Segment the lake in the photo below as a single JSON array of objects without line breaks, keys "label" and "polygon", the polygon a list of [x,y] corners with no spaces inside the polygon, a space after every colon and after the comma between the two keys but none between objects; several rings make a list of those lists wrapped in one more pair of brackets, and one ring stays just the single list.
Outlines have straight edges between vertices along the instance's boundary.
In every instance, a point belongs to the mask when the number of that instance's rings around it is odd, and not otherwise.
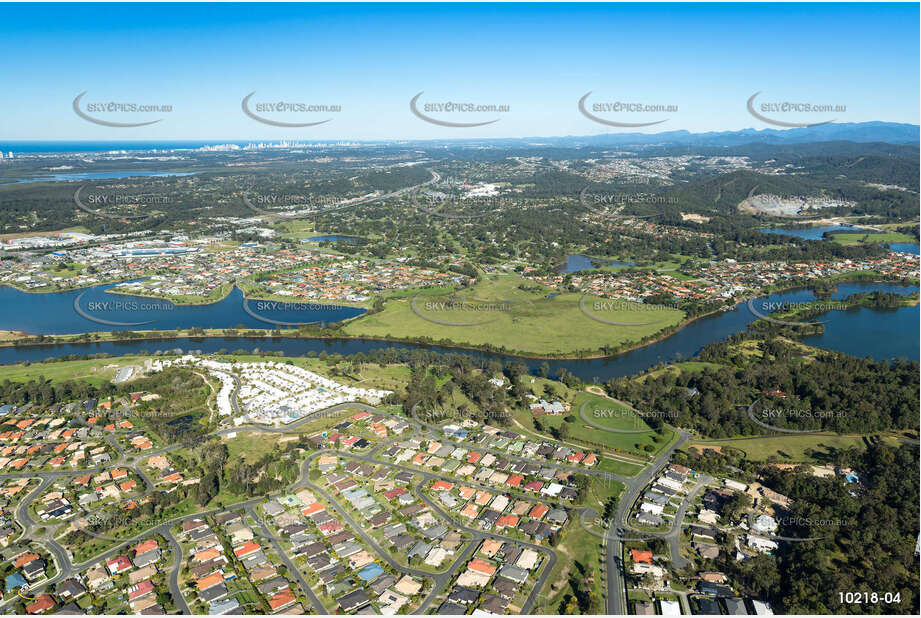
[{"label": "lake", "polygon": [[831,225],[829,226],[823,226],[799,229],[783,228],[761,228],[759,231],[763,233],[770,234],[788,235],[808,240],[822,240],[825,232],[851,232],[855,233],[865,231],[861,228],[843,225]]},{"label": "lake", "polygon": [[287,303],[244,299],[243,293],[235,287],[225,299],[206,305],[175,305],[166,300],[108,293],[115,285],[109,284],[75,291],[50,293],[26,293],[11,287],[0,287],[0,330],[20,330],[33,334],[69,334],[104,330],[167,330],[177,328],[230,328],[242,325],[247,328],[272,328],[276,325],[319,322],[330,323],[354,317],[363,313],[365,309],[343,306],[324,305],[293,299]]},{"label": "lake", "polygon": [[888,248],[893,251],[912,254],[915,255],[921,255],[921,247],[919,244],[907,243],[890,243],[885,245]]},{"label": "lake", "polygon": [[[0,364],[42,360],[62,355],[104,353],[116,355],[150,353],[160,350],[198,350],[205,353],[243,349],[282,352],[287,356],[303,356],[311,352],[351,354],[389,347],[401,349],[422,348],[442,352],[459,352],[479,357],[522,361],[535,373],[544,361],[437,346],[430,346],[357,339],[328,339],[209,337],[151,341],[105,342],[0,348]],[[552,375],[563,369],[586,381],[603,380],[636,374],[658,363],[693,357],[706,345],[741,331],[756,318],[745,302],[731,309],[697,320],[665,339],[614,357],[583,360],[547,360]],[[864,308],[830,312],[820,319],[825,321],[825,334],[804,340],[809,345],[875,359],[902,358],[919,361],[919,306],[915,305],[890,311],[880,311]],[[71,332],[121,329],[101,326],[77,315],[69,316],[74,293],[61,295],[21,293],[10,298],[7,288],[0,290],[0,329],[20,328],[31,319],[22,314],[36,313],[45,317],[39,321],[47,327],[63,323],[82,328]],[[250,327],[267,327],[266,323],[256,320],[245,312],[239,314],[241,293],[232,300],[201,307],[175,308],[191,310],[182,320],[183,326],[226,327],[238,322]],[[854,293],[878,290],[907,294],[917,291],[918,287],[876,283],[847,283],[839,285],[833,298],[839,299]],[[768,295],[758,302],[782,304],[807,302],[815,298],[810,290],[795,290]],[[269,314],[276,318],[303,318],[301,313]],[[161,319],[159,329],[175,326],[177,319]],[[14,297],[19,305],[5,302]],[[48,301],[50,296],[59,296],[57,301]],[[341,319],[343,314],[329,314]]]},{"label": "lake", "polygon": [[567,256],[566,264],[561,268],[561,272],[570,273],[597,268],[605,266],[634,266],[636,262],[625,262],[613,261],[605,263],[607,260],[598,260],[601,266],[595,266],[592,259],[583,255],[574,254]]},{"label": "lake", "polygon": [[349,241],[360,240],[356,237],[337,235],[322,235],[305,239],[305,241],[320,242],[332,242]]},{"label": "lake", "polygon": [[[132,178],[149,177],[153,178],[160,177],[182,177],[194,175],[200,172],[164,172],[142,171],[114,171],[112,172],[62,173],[39,175],[21,179],[16,179],[12,182],[6,184],[19,184],[43,182],[68,182]],[[1,183],[5,179],[0,179]]]}]

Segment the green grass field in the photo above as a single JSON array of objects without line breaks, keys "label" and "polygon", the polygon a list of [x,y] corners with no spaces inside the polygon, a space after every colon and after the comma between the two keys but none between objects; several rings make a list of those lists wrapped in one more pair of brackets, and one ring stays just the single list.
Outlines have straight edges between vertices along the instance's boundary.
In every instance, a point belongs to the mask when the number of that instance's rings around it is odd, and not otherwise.
[{"label": "green grass field", "polygon": [[644,420],[635,414],[627,407],[619,404],[607,398],[587,392],[582,392],[576,397],[572,411],[574,416],[581,421],[585,419],[609,429],[631,431],[652,430]]},{"label": "green grass field", "polygon": [[638,464],[636,465],[619,460],[606,457],[602,457],[596,469],[602,471],[623,476],[634,476],[643,470],[643,466]]},{"label": "green grass field", "polygon": [[897,232],[877,233],[861,233],[847,233],[833,234],[832,239],[839,244],[848,245],[853,245],[867,243],[917,243],[915,238],[906,234]]},{"label": "green grass field", "polygon": [[[537,291],[520,290],[519,285],[535,285],[515,275],[501,275],[481,282],[470,289],[452,295],[418,298],[413,309],[411,298],[390,298],[381,313],[364,316],[344,326],[345,334],[376,337],[412,338],[427,337],[435,341],[447,340],[461,345],[480,346],[487,345],[513,352],[542,355],[562,355],[599,350],[603,347],[621,347],[656,333],[681,321],[685,315],[681,311],[664,308],[660,311],[653,311],[641,304],[617,303],[615,309],[596,309],[593,303],[605,300],[588,296],[584,302],[585,314],[580,308],[581,294],[563,293],[548,299],[551,290],[547,288]],[[618,325],[592,319],[591,315],[610,322],[621,322],[628,325]],[[499,308],[501,301],[509,301],[507,307]]]},{"label": "green grass field", "polygon": [[[568,434],[567,441],[581,441],[602,444],[611,449],[619,449],[654,455],[665,449],[676,437],[674,431],[665,427],[657,443],[654,439],[657,435],[651,430],[645,433],[618,433],[601,430],[588,424],[578,416],[578,411],[582,396],[597,397],[588,393],[580,393],[576,399],[577,403],[569,414],[557,416],[544,415],[538,418],[544,432],[536,432],[533,415],[527,410],[518,410],[512,413],[514,417],[522,427],[535,435],[553,436],[553,430],[557,430],[564,424],[567,428]],[[625,464],[622,470],[608,469],[618,474],[633,475],[639,471],[637,466]],[[599,397],[605,409],[614,409],[615,402]],[[618,462],[606,463],[602,460],[602,466],[613,468],[620,467]],[[591,415],[592,405],[587,405],[587,414]],[[648,429],[647,425],[640,419],[635,419],[640,422]],[[643,448],[647,445],[651,447],[648,452]],[[564,419],[573,418],[571,422]],[[631,414],[630,418],[637,418]],[[628,423],[634,422],[628,419]]]},{"label": "green grass field", "polygon": [[[809,456],[805,451],[810,450],[826,454],[831,449],[841,450],[852,448],[864,449],[866,446],[862,436],[856,435],[790,435],[753,438],[691,442],[687,447],[729,447],[743,451],[748,459],[754,461],[764,461],[773,456],[784,462],[796,463],[801,462],[815,462],[819,460]],[[895,443],[895,438],[888,436],[883,439],[888,443]]]},{"label": "green grass field", "polygon": [[674,432],[669,429],[665,429],[658,443],[653,440],[654,433],[631,434],[608,432],[603,431],[589,425],[577,417],[576,422],[566,422],[562,416],[541,416],[541,423],[546,428],[557,428],[565,424],[568,428],[569,439],[574,439],[603,444],[610,448],[641,452],[643,448],[648,445],[653,449],[647,453],[654,455],[663,450],[674,438]]},{"label": "green grass field", "polygon": [[124,357],[41,363],[19,364],[0,366],[0,381],[7,380],[14,382],[25,382],[42,377],[53,382],[63,382],[69,380],[84,380],[96,386],[113,379],[117,372],[117,368],[103,369],[110,364],[119,367],[142,364],[146,357],[138,356],[126,356]]}]

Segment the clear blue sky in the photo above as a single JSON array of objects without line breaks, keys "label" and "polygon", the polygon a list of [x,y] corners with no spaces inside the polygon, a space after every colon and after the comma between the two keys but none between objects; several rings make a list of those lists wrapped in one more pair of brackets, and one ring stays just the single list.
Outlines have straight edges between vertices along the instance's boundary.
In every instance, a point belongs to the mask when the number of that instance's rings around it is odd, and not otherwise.
[{"label": "clear blue sky", "polygon": [[[587,91],[595,91],[589,103],[623,101],[678,106],[678,113],[606,115],[624,121],[669,119],[645,132],[683,129],[698,131],[770,127],[746,113],[745,102],[755,91],[763,91],[762,100],[846,104],[847,113],[831,114],[839,121],[919,122],[919,5],[878,4],[679,4],[548,5],[420,4],[391,5],[191,4],[0,5],[1,73],[4,93],[0,100],[0,140],[393,139],[583,135],[627,131],[594,123],[580,114],[576,103]],[[158,125],[127,129],[102,127],[79,118],[71,108],[74,97],[85,90],[84,102],[113,101],[173,105],[172,113],[94,115],[122,122],[163,118]],[[253,103],[281,101],[342,105],[341,113],[265,115],[282,121],[335,120],[322,126],[295,129],[264,126],[242,114],[241,99],[254,90]],[[509,113],[430,115],[454,121],[502,120],[481,128],[448,128],[425,123],[410,112],[409,99],[425,90],[422,102],[447,100],[510,106]],[[785,119],[815,121],[829,119],[815,114]]]}]

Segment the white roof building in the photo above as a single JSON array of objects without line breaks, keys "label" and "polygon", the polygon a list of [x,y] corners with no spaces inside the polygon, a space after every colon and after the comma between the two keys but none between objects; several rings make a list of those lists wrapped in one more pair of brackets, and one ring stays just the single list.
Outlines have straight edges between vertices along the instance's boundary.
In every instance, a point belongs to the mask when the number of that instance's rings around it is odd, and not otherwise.
[{"label": "white roof building", "polygon": [[681,615],[681,609],[679,601],[663,600],[659,600],[660,610],[661,615]]}]

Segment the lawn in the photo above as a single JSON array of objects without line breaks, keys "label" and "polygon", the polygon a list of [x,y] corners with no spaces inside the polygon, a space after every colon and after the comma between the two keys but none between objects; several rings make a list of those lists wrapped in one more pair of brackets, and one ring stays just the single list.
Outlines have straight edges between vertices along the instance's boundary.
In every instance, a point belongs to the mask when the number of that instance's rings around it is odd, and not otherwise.
[{"label": "lawn", "polygon": [[176,295],[162,296],[144,293],[143,288],[140,292],[130,291],[123,291],[117,288],[107,289],[105,293],[148,298],[158,298],[167,300],[173,304],[178,306],[183,305],[203,305],[212,304],[221,301],[233,290],[233,283],[225,283],[212,290],[207,296],[193,295]]},{"label": "lawn", "polygon": [[606,457],[602,457],[596,469],[602,471],[623,476],[634,476],[642,470],[643,466],[628,463],[624,461]]},{"label": "lawn", "polygon": [[535,284],[515,275],[496,275],[454,295],[425,296],[413,303],[412,298],[390,298],[381,313],[363,316],[347,324],[343,331],[349,335],[406,339],[421,338],[472,346],[485,346],[516,353],[542,355],[574,355],[580,352],[597,352],[603,348],[620,349],[682,321],[684,312],[668,308],[652,311],[649,306],[608,300],[606,305],[594,305],[606,301],[597,297],[585,297],[584,310],[580,308],[581,293],[563,293],[550,297],[551,288],[535,288]]}]

